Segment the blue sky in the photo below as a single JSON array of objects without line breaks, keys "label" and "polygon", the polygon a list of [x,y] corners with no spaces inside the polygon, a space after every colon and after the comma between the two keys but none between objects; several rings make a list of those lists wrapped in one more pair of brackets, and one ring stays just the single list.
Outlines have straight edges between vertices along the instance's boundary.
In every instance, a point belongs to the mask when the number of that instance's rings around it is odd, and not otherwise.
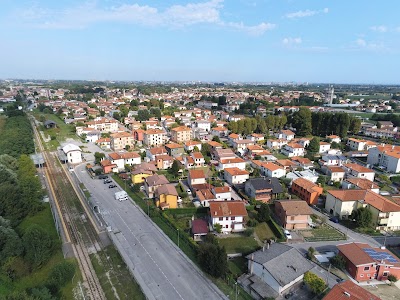
[{"label": "blue sky", "polygon": [[366,83],[399,83],[400,57],[400,0],[375,1],[369,0],[197,0],[186,1],[94,0],[90,1],[66,0],[61,1],[47,0],[0,0],[0,78],[123,80],[172,80],[286,82]]}]

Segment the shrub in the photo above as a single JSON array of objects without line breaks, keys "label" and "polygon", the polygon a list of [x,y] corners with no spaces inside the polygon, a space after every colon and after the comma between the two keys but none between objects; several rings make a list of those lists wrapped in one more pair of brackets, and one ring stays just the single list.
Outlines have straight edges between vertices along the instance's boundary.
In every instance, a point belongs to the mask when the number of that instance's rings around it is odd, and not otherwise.
[{"label": "shrub", "polygon": [[50,272],[49,277],[47,281],[47,285],[52,292],[55,293],[68,282],[71,280],[75,272],[75,267],[73,263],[67,261],[63,261],[52,268]]},{"label": "shrub", "polygon": [[388,280],[391,282],[397,282],[398,278],[394,275],[393,274],[389,274],[388,276]]},{"label": "shrub", "polygon": [[254,228],[248,228],[244,231],[244,235],[248,236],[249,238],[254,232]]}]

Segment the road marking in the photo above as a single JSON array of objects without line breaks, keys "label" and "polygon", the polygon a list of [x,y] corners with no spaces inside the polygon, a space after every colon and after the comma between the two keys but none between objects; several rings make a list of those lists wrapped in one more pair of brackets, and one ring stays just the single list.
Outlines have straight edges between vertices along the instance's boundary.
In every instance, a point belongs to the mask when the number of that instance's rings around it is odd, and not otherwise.
[{"label": "road marking", "polygon": [[184,299],[163,271],[157,263],[152,257],[145,247],[143,246],[142,242],[138,239],[136,237],[131,229],[127,224],[125,221],[121,216],[118,211],[115,210],[116,213],[128,229],[129,231],[137,242],[138,243],[139,243],[142,248],[146,253],[155,265],[156,265],[160,272],[165,278],[168,283],[172,286],[173,290],[177,293],[180,298],[180,299]]}]

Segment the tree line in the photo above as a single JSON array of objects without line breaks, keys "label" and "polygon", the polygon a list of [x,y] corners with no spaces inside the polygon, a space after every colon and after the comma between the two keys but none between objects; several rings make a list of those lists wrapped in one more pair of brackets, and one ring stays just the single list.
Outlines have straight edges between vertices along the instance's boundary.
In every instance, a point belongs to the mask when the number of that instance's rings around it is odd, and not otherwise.
[{"label": "tree line", "polygon": [[267,134],[271,130],[280,130],[285,126],[287,122],[287,118],[285,114],[279,115],[269,115],[264,118],[258,115],[254,118],[246,118],[242,120],[229,122],[227,126],[230,131],[234,133],[239,134],[246,135],[252,133],[256,133]]}]

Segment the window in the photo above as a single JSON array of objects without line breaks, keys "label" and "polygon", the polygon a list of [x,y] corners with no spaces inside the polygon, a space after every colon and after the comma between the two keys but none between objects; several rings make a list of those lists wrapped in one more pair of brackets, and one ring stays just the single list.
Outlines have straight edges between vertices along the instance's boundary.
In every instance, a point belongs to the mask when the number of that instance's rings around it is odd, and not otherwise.
[{"label": "window", "polygon": [[229,219],[229,217],[226,217],[227,222]]},{"label": "window", "polygon": [[390,274],[388,273],[390,272],[386,271],[384,272],[383,273],[383,277],[386,277]]},{"label": "window", "polygon": [[228,225],[224,226],[227,228],[230,226]]},{"label": "window", "polygon": [[219,221],[223,221],[223,217],[219,217]]},{"label": "window", "polygon": [[235,217],[231,217],[231,220],[235,220]]},{"label": "window", "polygon": [[361,274],[360,277],[364,277],[364,274]]},{"label": "window", "polygon": [[369,271],[369,267],[364,267],[364,271]]},{"label": "window", "polygon": [[370,274],[367,274],[367,277],[370,277]]}]

